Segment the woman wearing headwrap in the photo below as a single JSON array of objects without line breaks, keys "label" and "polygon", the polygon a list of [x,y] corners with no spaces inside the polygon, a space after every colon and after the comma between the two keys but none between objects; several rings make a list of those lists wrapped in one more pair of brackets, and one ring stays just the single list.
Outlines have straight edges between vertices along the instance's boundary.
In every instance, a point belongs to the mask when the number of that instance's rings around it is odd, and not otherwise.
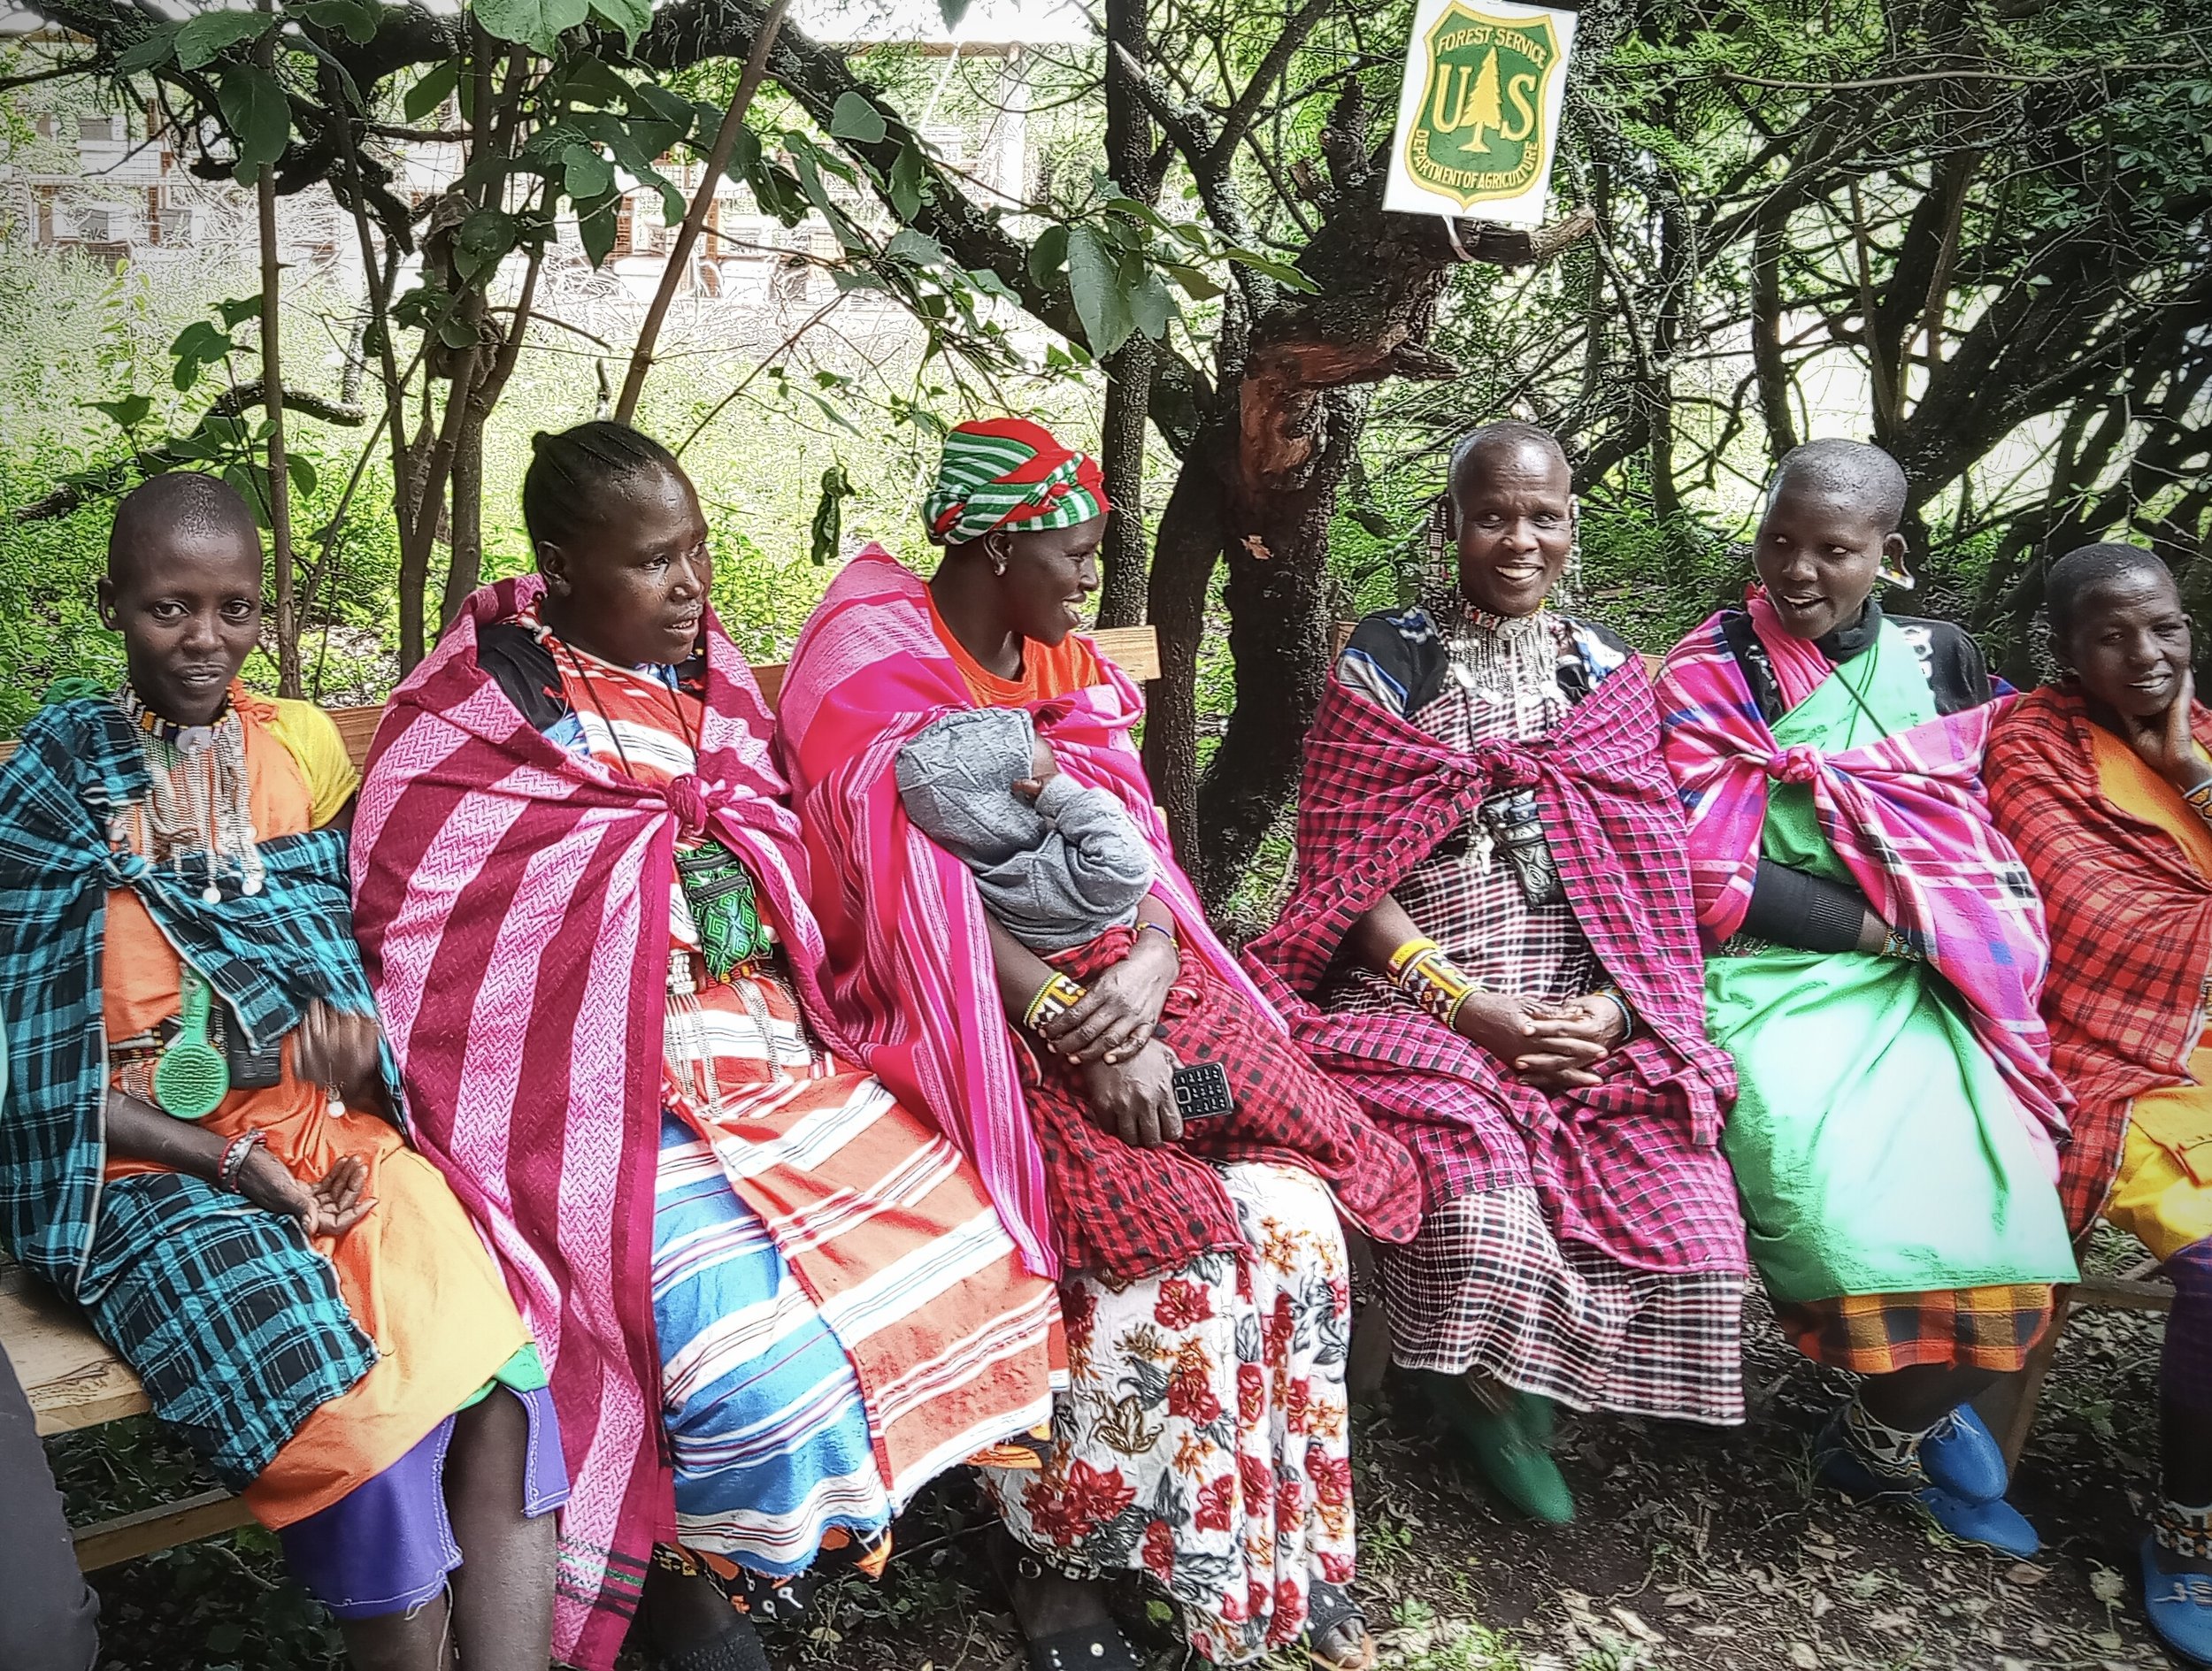
[{"label": "woman wearing headwrap", "polygon": [[[1339,1211],[1385,1240],[1410,1235],[1418,1205],[1407,1158],[1305,1061],[1216,937],[1174,860],[1130,736],[1141,709],[1135,687],[1079,632],[1107,508],[1096,465],[1027,421],[1004,418],[954,431],[925,515],[946,556],[927,584],[876,547],[848,564],[801,636],[780,701],[779,741],[807,839],[828,952],[826,985],[841,1026],[898,1094],[927,1107],[970,1154],[1031,1268],[1059,1276],[1072,1384],[1056,1407],[1053,1448],[1041,1476],[985,1475],[1019,1549],[1011,1586],[1035,1667],[1135,1667],[1093,1581],[1118,1568],[1150,1573],[1180,1602],[1193,1646],[1213,1661],[1247,1661],[1308,1631],[1317,1663],[1362,1667],[1374,1652],[1348,1592],[1355,1560],[1345,1390],[1350,1285]],[[900,761],[945,716],[987,708],[1025,713],[1056,771],[1114,796],[1150,849],[1154,878],[1134,915],[1043,957],[997,916],[966,862],[922,832],[901,796]],[[1231,1110],[1185,1122],[1170,1078],[1179,1065],[1217,1064]]]}]

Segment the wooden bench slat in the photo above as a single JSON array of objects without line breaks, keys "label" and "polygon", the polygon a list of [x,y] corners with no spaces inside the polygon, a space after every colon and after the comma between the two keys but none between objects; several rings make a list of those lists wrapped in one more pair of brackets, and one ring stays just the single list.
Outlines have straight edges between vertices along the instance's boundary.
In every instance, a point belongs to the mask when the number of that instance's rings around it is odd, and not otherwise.
[{"label": "wooden bench slat", "polygon": [[147,1411],[151,1407],[138,1379],[68,1305],[9,1262],[0,1266],[0,1343],[25,1390],[41,1436],[75,1430]]},{"label": "wooden bench slat", "polygon": [[173,1503],[97,1522],[73,1531],[73,1550],[79,1568],[86,1573],[251,1524],[254,1518],[241,1499],[218,1488]]}]

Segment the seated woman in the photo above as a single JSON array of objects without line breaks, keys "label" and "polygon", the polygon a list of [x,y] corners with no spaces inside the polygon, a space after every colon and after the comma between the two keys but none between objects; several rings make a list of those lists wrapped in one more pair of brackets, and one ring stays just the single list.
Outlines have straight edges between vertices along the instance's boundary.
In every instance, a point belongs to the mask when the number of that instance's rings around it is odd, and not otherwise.
[{"label": "seated woman", "polygon": [[1978,772],[1992,715],[1990,682],[1974,642],[1955,626],[1886,616],[1871,594],[1884,567],[1901,560],[1907,483],[1896,463],[1871,446],[1813,441],[1786,456],[1771,484],[1754,554],[1759,582],[1744,609],[1723,610],[1675,647],[1658,680],[1667,758],[1687,812],[1697,914],[1709,947],[1705,988],[1711,1035],[1735,1057],[1740,1092],[1724,1140],[1743,1201],[1751,1250],[1786,1333],[1813,1360],[1866,1376],[1823,1437],[1823,1476],[1854,1497],[1909,1495],[1955,1536],[2024,1556],[2038,1546],[2033,1529],[2007,1502],[2003,1454],[1966,1402],[2023,1362],[2052,1319],[2052,1285],[2077,1276],[2055,1183],[2067,1093],[2052,1072],[2034,998],[2048,953],[2041,916],[2019,855],[1991,825]]},{"label": "seated woman", "polygon": [[1742,1421],[1740,1329],[1746,1268],[1742,1228],[1718,1134],[1734,1081],[1726,1057],[1705,1040],[1680,816],[1658,752],[1658,722],[1641,660],[1603,628],[1547,608],[1576,540],[1571,471],[1555,441],[1534,425],[1506,421],[1476,432],[1455,450],[1425,606],[1368,616],[1347,644],[1306,744],[1294,891],[1279,922],[1247,954],[1296,991],[1294,1036],[1419,1161],[1427,1202],[1420,1236],[1379,1258],[1396,1362],[1422,1374],[1493,1485],[1527,1514],[1563,1522],[1573,1502],[1548,1451],[1550,1402],[1717,1423]]},{"label": "seated woman", "polygon": [[310,706],[251,696],[234,678],[262,627],[259,533],[244,500],[216,478],[178,473],[153,478],[119,506],[98,600],[102,622],[123,636],[128,678],[119,694],[58,701],[35,717],[0,779],[0,1011],[12,1055],[0,1138],[0,1223],[18,1258],[76,1302],[142,1381],[154,1407],[279,1536],[293,1574],[338,1617],[355,1664],[365,1667],[495,1667],[541,1671],[548,1655],[554,1578],[554,1508],[566,1495],[550,1401],[533,1341],[472,1225],[434,1169],[406,1145],[347,909],[342,816],[353,795],[353,771],[329,718]]},{"label": "seated woman", "polygon": [[[1138,1661],[1109,1621],[1096,1580],[1117,1568],[1151,1574],[1181,1605],[1192,1645],[1213,1661],[1244,1662],[1307,1632],[1323,1664],[1371,1664],[1373,1647],[1348,1594],[1355,1553],[1345,1391],[1350,1281],[1338,1210],[1386,1239],[1409,1236],[1418,1210],[1408,1161],[1297,1054],[1213,933],[1172,856],[1130,735],[1141,707],[1133,686],[1076,632],[1107,510],[1095,464],[1025,419],[964,425],[950,436],[926,515],[946,556],[928,584],[872,546],[846,565],[800,638],[784,688],[778,733],[817,877],[837,1015],[878,1071],[933,1113],[972,1156],[1031,1269],[1059,1273],[1072,1375],[1041,1475],[985,1470],[987,1484],[1020,1547],[1010,1586],[1034,1666],[1133,1671]],[[1002,922],[1009,894],[921,832],[901,800],[900,763],[943,716],[995,707],[1025,712],[1051,757],[1032,770],[1111,793],[1148,845],[1151,879],[1132,912],[1065,900]],[[1178,1066],[1219,1066],[1231,1111],[1184,1122],[1171,1080]],[[1046,956],[1033,950],[1095,910],[1081,942]],[[955,844],[979,865],[996,855],[964,839]]]},{"label": "seated woman", "polygon": [[2042,996],[2057,1069],[2078,1099],[2060,1184],[2071,1230],[2084,1235],[2099,1215],[2137,1237],[2161,1260],[2177,1292],[2166,1332],[2161,1373],[2163,1481],[2141,1559],[2150,1624],[2170,1649],[2197,1664],[2212,1664],[2212,1036],[2206,1028],[2212,947],[2212,712],[2193,700],[2191,625],[2169,570],[2152,551],[2109,543],[2076,549],[2051,565],[2045,601],[2063,679],[2019,699],[1994,725],[1985,770],[1994,819],[2024,855],[2049,915],[2055,956]]},{"label": "seated woman", "polygon": [[564,1522],[557,1654],[591,1671],[611,1666],[639,1602],[661,1660],[681,1671],[741,1671],[766,1664],[749,1613],[801,1606],[791,1582],[826,1552],[873,1572],[888,1554],[890,1521],[930,1478],[1046,1422],[1061,1348],[1050,1284],[1028,1275],[958,1152],[862,1069],[822,1001],[805,855],[769,749],[771,720],[745,662],[709,608],[708,533],[694,488],[667,449],[624,425],[595,422],[537,439],[522,498],[540,574],[481,590],[391,701],[364,786],[356,845],[357,917],[426,1146],[481,1218],[542,1338],[578,1486]]}]

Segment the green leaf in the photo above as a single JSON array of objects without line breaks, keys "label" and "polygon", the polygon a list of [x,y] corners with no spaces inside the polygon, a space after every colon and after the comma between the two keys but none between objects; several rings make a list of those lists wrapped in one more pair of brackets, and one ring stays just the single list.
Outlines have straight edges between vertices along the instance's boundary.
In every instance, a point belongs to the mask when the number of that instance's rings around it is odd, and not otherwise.
[{"label": "green leaf", "polygon": [[198,69],[209,64],[227,50],[246,41],[258,40],[274,23],[274,16],[257,11],[204,11],[186,21],[178,31],[174,42],[177,61],[182,69]]},{"label": "green leaf", "polygon": [[515,246],[519,227],[512,215],[495,209],[480,209],[470,214],[457,230],[455,240],[457,264],[464,279],[472,281],[495,270],[500,262]]},{"label": "green leaf", "polygon": [[887,184],[888,195],[895,212],[902,218],[911,218],[918,212],[922,203],[926,178],[925,164],[918,147],[910,141],[903,144],[890,172]]},{"label": "green leaf", "polygon": [[1033,282],[1041,288],[1049,288],[1066,260],[1069,245],[1069,228],[1061,223],[1045,227],[1033,245],[1027,257],[1028,271]]},{"label": "green leaf", "polygon": [[651,25],[650,0],[588,0],[589,10],[622,33],[627,46],[634,49],[640,35]]},{"label": "green leaf", "polygon": [[589,202],[579,201],[577,208],[579,238],[590,265],[595,269],[603,264],[611,251],[618,229],[618,196],[611,187],[606,192]]},{"label": "green leaf", "polygon": [[265,469],[255,464],[234,462],[224,469],[223,477],[248,502],[251,508],[257,525],[265,530],[270,526],[268,478]]},{"label": "green leaf", "polygon": [[1158,272],[1147,270],[1128,294],[1129,312],[1137,329],[1156,343],[1164,339],[1170,322],[1179,311],[1171,294]]},{"label": "green leaf", "polygon": [[312,496],[319,479],[317,469],[309,458],[298,453],[288,453],[286,462],[288,478],[295,493],[303,497]]},{"label": "green leaf", "polygon": [[549,57],[557,51],[559,34],[583,23],[589,13],[588,0],[475,0],[471,9],[478,22],[496,39],[524,43]]},{"label": "green leaf", "polygon": [[1226,259],[1262,273],[1294,290],[1307,294],[1317,293],[1319,287],[1295,267],[1262,257],[1246,249],[1233,248],[1223,252]]},{"label": "green leaf", "polygon": [[238,177],[244,181],[262,165],[273,163],[285,150],[291,127],[288,101],[278,80],[261,66],[249,65],[225,67],[217,88],[218,102],[225,121],[235,138],[238,152]]},{"label": "green leaf", "polygon": [[455,91],[460,66],[457,59],[448,59],[435,64],[408,89],[403,100],[403,111],[408,122],[419,122],[440,110]]},{"label": "green leaf", "polygon": [[977,290],[987,295],[1018,304],[1020,297],[995,272],[988,268],[979,268],[967,271],[968,280]]},{"label": "green leaf", "polygon": [[1120,280],[1118,257],[1094,226],[1078,226],[1068,231],[1066,253],[1071,295],[1091,354],[1097,359],[1111,355],[1127,338],[1135,326]]},{"label": "green leaf", "polygon": [[884,250],[887,257],[908,261],[926,267],[944,264],[948,259],[947,252],[936,239],[912,227],[901,229],[891,240]]},{"label": "green leaf", "polygon": [[174,54],[177,28],[173,26],[157,26],[152,33],[123,50],[116,58],[116,70],[119,74],[144,73],[169,61]]},{"label": "green leaf", "polygon": [[1202,269],[1182,263],[1165,261],[1159,264],[1164,270],[1171,275],[1192,300],[1202,302],[1217,297],[1223,294],[1223,287]]},{"label": "green leaf", "polygon": [[334,29],[357,44],[366,45],[375,41],[382,18],[374,0],[311,0],[304,9],[311,20],[327,29]]},{"label": "green leaf", "polygon": [[880,143],[887,135],[887,125],[881,112],[863,94],[849,90],[840,96],[833,110],[829,131],[833,138],[865,144]]},{"label": "green leaf", "polygon": [[225,361],[234,347],[228,334],[207,320],[199,320],[187,326],[172,344],[171,352],[176,362],[173,378],[173,386],[180,392],[188,390],[196,382],[203,366]]},{"label": "green leaf", "polygon": [[475,327],[456,315],[449,314],[439,323],[437,333],[441,344],[457,350],[474,347],[479,340]]},{"label": "green leaf", "polygon": [[971,0],[939,0],[941,14],[949,31],[956,28],[969,10]]},{"label": "green leaf", "polygon": [[105,414],[119,427],[127,431],[134,429],[150,413],[152,403],[150,397],[139,394],[134,394],[114,401],[95,402],[86,403],[92,409]]},{"label": "green leaf", "polygon": [[585,144],[572,143],[565,146],[560,153],[565,187],[570,196],[579,203],[603,197],[611,190],[614,181],[612,168],[595,149]]},{"label": "green leaf", "polygon": [[213,304],[226,331],[234,329],[241,324],[259,318],[262,310],[261,298],[257,295],[220,299]]},{"label": "green leaf", "polygon": [[822,473],[820,497],[811,523],[810,557],[814,566],[824,567],[836,556],[841,539],[841,501],[854,492],[842,464],[833,464]]}]

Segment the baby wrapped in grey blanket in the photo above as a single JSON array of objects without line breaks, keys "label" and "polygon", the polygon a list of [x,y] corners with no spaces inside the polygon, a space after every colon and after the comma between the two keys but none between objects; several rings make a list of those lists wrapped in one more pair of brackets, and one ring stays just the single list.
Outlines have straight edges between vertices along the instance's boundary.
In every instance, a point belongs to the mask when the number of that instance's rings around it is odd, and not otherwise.
[{"label": "baby wrapped in grey blanket", "polygon": [[[1118,799],[1105,789],[1083,786],[1051,766],[1048,751],[1040,747],[1028,713],[1014,709],[964,709],[931,723],[901,750],[895,772],[904,808],[916,826],[973,872],[985,904],[1005,928],[1030,949],[1044,954],[1084,945],[1111,926],[1133,927],[1140,904],[1154,884],[1154,860],[1149,847]],[[1014,787],[1042,779],[1033,798]]]}]

